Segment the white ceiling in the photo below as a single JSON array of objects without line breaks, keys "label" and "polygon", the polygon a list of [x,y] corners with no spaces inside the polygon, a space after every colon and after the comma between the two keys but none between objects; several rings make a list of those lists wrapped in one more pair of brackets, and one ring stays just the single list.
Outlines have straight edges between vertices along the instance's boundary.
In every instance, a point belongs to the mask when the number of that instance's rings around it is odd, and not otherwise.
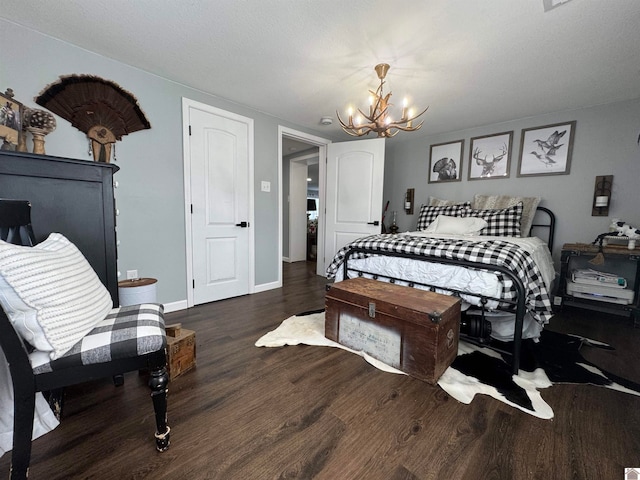
[{"label": "white ceiling", "polygon": [[367,107],[367,90],[378,86],[373,66],[383,61],[392,65],[386,81],[397,105],[405,95],[418,107],[429,106],[422,134],[448,132],[558,111],[640,97],[640,0],[573,0],[545,12],[542,0],[428,0],[417,1],[346,0],[55,0],[2,0],[1,17],[174,81],[246,105],[279,118],[332,135],[340,132],[336,121],[330,128],[319,125],[320,116],[334,116],[337,109],[343,112],[351,101],[355,107]]}]

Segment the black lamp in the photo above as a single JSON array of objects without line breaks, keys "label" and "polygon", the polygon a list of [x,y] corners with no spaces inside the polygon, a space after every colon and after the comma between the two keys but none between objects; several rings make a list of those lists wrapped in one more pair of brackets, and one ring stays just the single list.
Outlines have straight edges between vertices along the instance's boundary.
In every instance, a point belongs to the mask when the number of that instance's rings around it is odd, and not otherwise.
[{"label": "black lamp", "polygon": [[317,210],[316,203],[315,199],[312,199],[308,198],[307,201],[307,212],[315,211]]}]

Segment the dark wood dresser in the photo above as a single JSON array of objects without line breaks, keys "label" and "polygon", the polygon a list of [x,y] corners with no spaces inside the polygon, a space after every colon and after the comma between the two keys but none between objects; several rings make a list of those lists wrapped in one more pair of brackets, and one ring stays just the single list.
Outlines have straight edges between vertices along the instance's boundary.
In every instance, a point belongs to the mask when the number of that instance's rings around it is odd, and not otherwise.
[{"label": "dark wood dresser", "polygon": [[113,175],[120,169],[116,165],[20,152],[0,151],[0,198],[27,200],[32,203],[32,222],[37,241],[42,241],[52,232],[62,233],[79,248],[109,291],[115,306],[119,306],[117,271],[117,255],[115,221],[115,204],[113,186]]}]

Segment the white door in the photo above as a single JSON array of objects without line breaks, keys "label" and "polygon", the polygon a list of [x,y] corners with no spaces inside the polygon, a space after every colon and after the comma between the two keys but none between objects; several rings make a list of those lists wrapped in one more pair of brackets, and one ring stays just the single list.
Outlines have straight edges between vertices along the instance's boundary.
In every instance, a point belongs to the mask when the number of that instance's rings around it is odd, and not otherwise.
[{"label": "white door", "polygon": [[193,279],[193,305],[200,304],[249,293],[250,265],[250,177],[252,158],[252,120],[228,112],[206,109],[190,106],[188,110],[190,131],[189,142],[190,166],[192,275]]},{"label": "white door", "polygon": [[384,167],[384,138],[328,144],[327,149],[326,190],[326,217],[324,263],[325,272],[337,251],[346,244],[360,237],[381,232],[381,226]]},{"label": "white door", "polygon": [[307,220],[306,213],[307,191],[307,181],[308,167],[305,161],[290,160],[289,197],[289,262],[306,261],[307,241]]}]

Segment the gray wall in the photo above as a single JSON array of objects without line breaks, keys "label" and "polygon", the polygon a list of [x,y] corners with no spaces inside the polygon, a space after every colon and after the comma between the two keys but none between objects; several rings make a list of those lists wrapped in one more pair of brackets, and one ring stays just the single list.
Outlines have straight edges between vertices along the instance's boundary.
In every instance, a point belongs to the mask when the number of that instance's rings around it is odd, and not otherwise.
[{"label": "gray wall", "polygon": [[[138,269],[139,275],[158,279],[158,301],[166,303],[186,300],[186,267],[182,137],[182,96],[254,119],[255,139],[254,191],[255,197],[255,276],[257,286],[277,282],[281,266],[278,254],[278,124],[324,138],[324,133],[303,128],[225,100],[167,80],[0,19],[0,43],[4,45],[0,67],[0,89],[13,88],[17,100],[31,107],[38,107],[33,100],[48,84],[57,81],[60,75],[79,74],[92,74],[111,80],[136,96],[151,125],[151,129],[130,134],[116,144],[117,162],[121,169],[116,176],[119,185],[115,193],[119,211],[118,224],[119,254],[118,267],[124,277],[126,270]],[[57,129],[46,138],[46,152],[50,155],[90,160],[87,137],[67,122],[58,118]],[[264,180],[271,182],[271,193],[261,192],[259,183]],[[29,151],[33,147],[29,138]]]},{"label": "gray wall", "polygon": [[[416,225],[420,204],[428,201],[429,196],[455,200],[473,200],[474,194],[504,194],[542,197],[541,205],[550,208],[556,214],[557,224],[554,257],[557,264],[562,243],[584,242],[589,243],[600,233],[607,231],[610,218],[618,217],[640,227],[640,147],[637,142],[640,131],[640,99],[534,117],[435,136],[419,137],[404,134],[402,141],[395,141],[402,133],[386,144],[384,201],[390,200],[389,212],[398,210],[398,223],[401,230],[414,230]],[[517,178],[521,134],[521,129],[565,122],[576,120],[576,125],[570,174],[564,175]],[[470,138],[514,130],[510,178],[467,181]],[[462,182],[427,184],[430,145],[464,139]],[[612,199],[608,217],[591,216],[595,176],[614,174]],[[416,207],[413,215],[406,215],[401,208],[406,188],[415,188]],[[429,130],[428,111],[423,129]]]}]

